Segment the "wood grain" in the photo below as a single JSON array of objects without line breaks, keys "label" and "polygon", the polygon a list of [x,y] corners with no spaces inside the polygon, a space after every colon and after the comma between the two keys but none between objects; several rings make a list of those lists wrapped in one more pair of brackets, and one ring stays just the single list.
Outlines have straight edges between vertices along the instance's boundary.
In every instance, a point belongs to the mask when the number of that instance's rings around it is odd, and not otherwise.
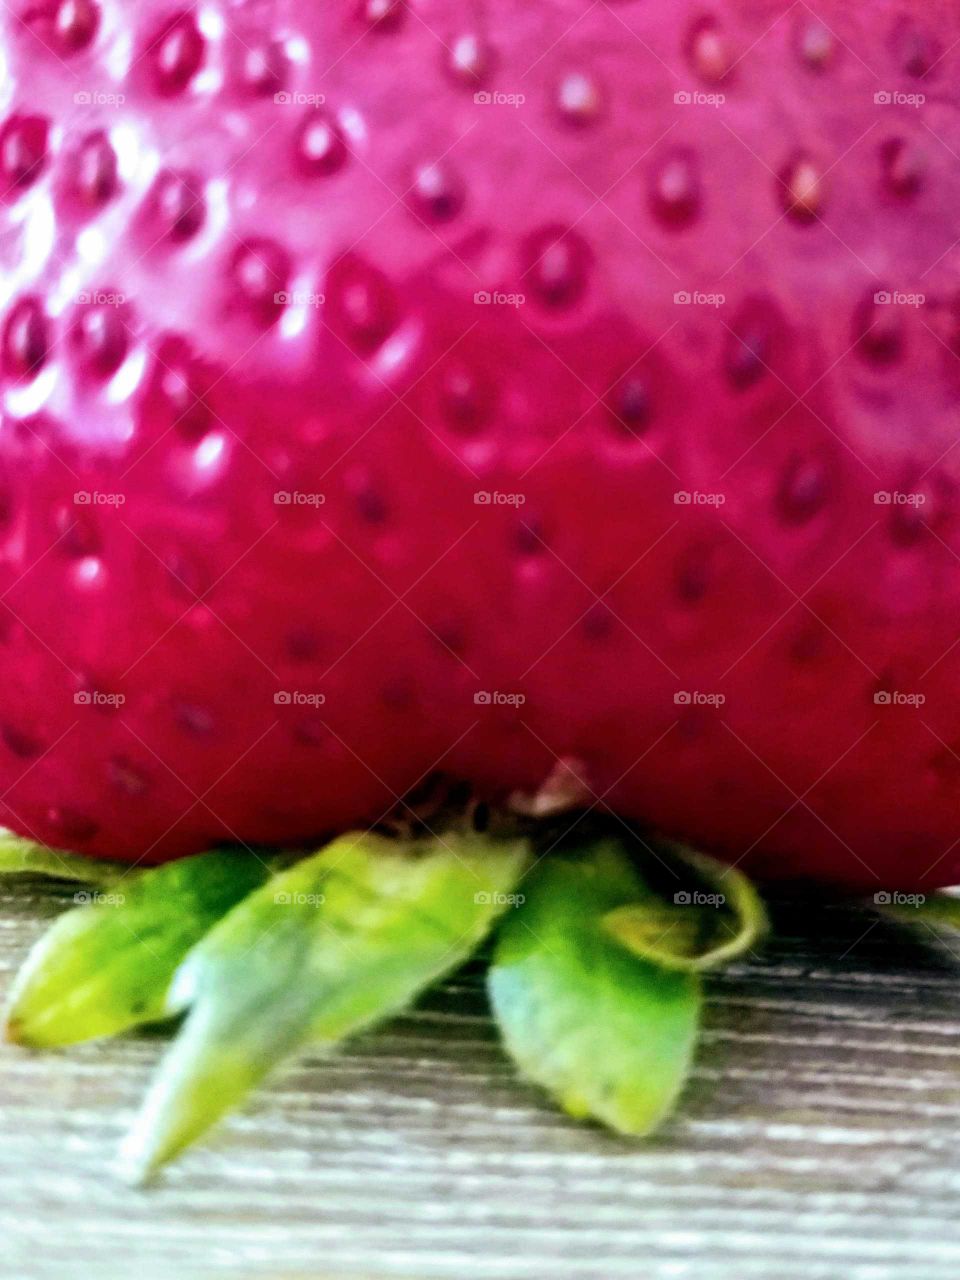
[{"label": "wood grain", "polygon": [[[682,1112],[656,1142],[633,1145],[561,1117],[532,1089],[516,1081],[487,1015],[479,966],[460,975],[418,1009],[331,1061],[306,1061],[275,1081],[249,1113],[231,1119],[208,1146],[190,1154],[150,1191],[120,1185],[111,1167],[114,1150],[165,1042],[159,1033],[42,1057],[9,1047],[0,1050],[0,1221],[4,1274],[24,1280],[120,1277],[351,1277],[462,1280],[687,1280],[955,1280],[960,1273],[960,957],[927,932],[878,922],[871,914],[800,899],[776,905],[779,936],[760,959],[716,979],[701,1054]],[[0,976],[4,984],[63,896],[47,885],[7,885],[0,899]]]}]

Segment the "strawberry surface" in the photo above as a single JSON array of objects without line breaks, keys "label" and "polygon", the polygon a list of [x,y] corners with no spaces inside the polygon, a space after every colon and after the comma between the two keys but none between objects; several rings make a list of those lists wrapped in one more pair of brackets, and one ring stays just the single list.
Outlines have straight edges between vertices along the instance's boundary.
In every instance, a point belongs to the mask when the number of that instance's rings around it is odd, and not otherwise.
[{"label": "strawberry surface", "polygon": [[3,15],[4,120],[0,130],[2,314],[0,821],[33,838],[99,855],[151,862],[226,841],[287,844],[376,820],[435,769],[468,780],[492,800],[535,789],[566,760],[597,808],[694,841],[765,876],[808,876],[875,888],[955,881],[960,870],[958,415],[960,136],[960,15],[946,2],[712,3],[387,0],[327,4],[26,1]]}]

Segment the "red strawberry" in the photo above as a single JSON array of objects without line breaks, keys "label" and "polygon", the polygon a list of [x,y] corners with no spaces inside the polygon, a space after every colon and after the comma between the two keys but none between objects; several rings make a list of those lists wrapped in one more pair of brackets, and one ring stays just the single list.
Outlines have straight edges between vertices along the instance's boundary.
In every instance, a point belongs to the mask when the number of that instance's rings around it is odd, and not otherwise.
[{"label": "red strawberry", "polygon": [[204,4],[28,0],[5,18],[6,116],[0,135],[4,283],[1,820],[43,840],[113,857],[154,860],[224,841],[286,843],[377,818],[426,773],[442,768],[493,796],[537,788],[562,759],[572,761],[601,808],[690,838],[762,872],[876,885],[956,880],[960,767],[957,480],[960,18],[946,0],[826,0],[817,10],[772,0],[703,5],[518,3]]}]

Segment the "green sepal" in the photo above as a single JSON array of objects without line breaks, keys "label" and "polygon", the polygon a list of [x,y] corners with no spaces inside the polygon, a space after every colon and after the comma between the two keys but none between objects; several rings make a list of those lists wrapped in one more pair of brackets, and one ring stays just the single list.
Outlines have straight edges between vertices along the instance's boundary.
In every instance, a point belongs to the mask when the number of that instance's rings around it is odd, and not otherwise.
[{"label": "green sepal", "polygon": [[648,891],[636,902],[615,909],[604,918],[604,927],[624,946],[641,956],[667,968],[693,972],[715,969],[752,950],[769,930],[766,909],[751,881],[740,872],[701,853],[682,846],[663,847],[683,875],[669,897]]},{"label": "green sepal", "polygon": [[568,1113],[579,1118],[595,1118],[624,1134],[643,1135],[655,1129],[672,1110],[691,1067],[703,998],[697,975],[668,969],[631,952],[611,935],[604,922],[613,910],[646,899],[650,892],[616,840],[601,840],[575,858],[551,854],[522,885],[525,902],[506,916],[499,927],[488,979],[491,1003],[507,1048],[523,1075],[547,1089]]},{"label": "green sepal", "polygon": [[874,894],[873,906],[884,915],[902,922],[960,930],[960,897],[944,892],[936,892],[931,894],[882,891]]},{"label": "green sepal", "polygon": [[167,1016],[166,995],[173,975],[188,952],[228,910],[267,878],[270,866],[254,854],[232,849],[186,858],[146,871],[126,871],[98,890],[80,890],[73,896],[79,907],[60,916],[35,946],[15,978],[8,1000],[5,1028],[7,1039],[32,1047],[50,1048],[111,1035]]},{"label": "green sepal", "polygon": [[7,829],[0,827],[0,875],[35,875],[90,884],[105,884],[123,874],[128,869],[122,864],[89,858],[53,848],[18,836]]},{"label": "green sepal", "polygon": [[258,1085],[272,1067],[306,1045],[330,1050],[345,1038],[408,1006],[424,989],[461,964],[481,942],[495,919],[509,906],[513,888],[530,860],[526,840],[499,840],[471,833],[401,842],[373,834],[352,833],[288,869],[236,906],[191,952],[174,978],[168,1008],[190,1013],[160,1068],[121,1154],[126,1173],[139,1181],[187,1146]]}]

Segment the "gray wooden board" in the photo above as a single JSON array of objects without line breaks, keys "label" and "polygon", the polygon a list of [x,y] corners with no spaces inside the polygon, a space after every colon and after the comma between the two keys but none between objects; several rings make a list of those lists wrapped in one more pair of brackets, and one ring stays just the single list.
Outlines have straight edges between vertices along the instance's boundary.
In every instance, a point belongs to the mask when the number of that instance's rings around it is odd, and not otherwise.
[{"label": "gray wooden board", "polygon": [[[958,1280],[960,1258],[960,956],[928,934],[879,922],[868,913],[798,900],[778,904],[779,936],[760,959],[715,979],[698,1063],[681,1112],[656,1141],[634,1145],[560,1116],[534,1089],[516,1080],[487,1014],[479,965],[459,975],[416,1010],[329,1061],[307,1060],[294,1067],[149,1191],[130,1190],[112,1172],[114,1149],[165,1043],[160,1033],[37,1056],[5,1045],[0,1054],[0,1274],[21,1280],[99,1277],[402,1277],[408,1280],[634,1280],[886,1280]],[[46,884],[0,885],[0,976],[3,986],[64,895]]]}]

